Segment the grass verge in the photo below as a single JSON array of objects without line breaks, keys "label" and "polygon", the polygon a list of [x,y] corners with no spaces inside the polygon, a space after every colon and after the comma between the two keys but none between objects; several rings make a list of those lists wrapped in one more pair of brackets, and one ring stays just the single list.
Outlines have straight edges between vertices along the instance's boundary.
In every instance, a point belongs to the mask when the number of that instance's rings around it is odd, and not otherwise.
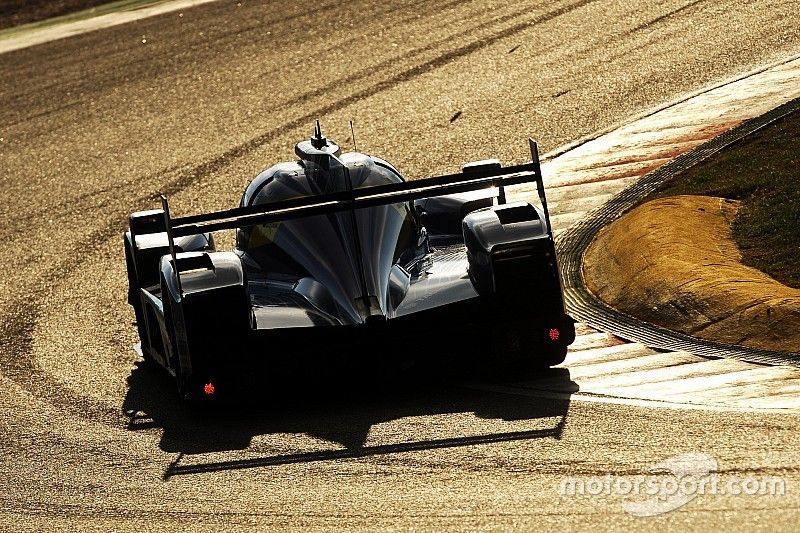
[{"label": "grass verge", "polygon": [[742,252],[744,263],[762,271],[784,284],[796,288],[800,288],[800,187],[800,113],[793,113],[687,171],[674,177],[641,203],[657,198],[685,194],[723,197],[742,201],[744,205],[732,225],[734,239]]}]

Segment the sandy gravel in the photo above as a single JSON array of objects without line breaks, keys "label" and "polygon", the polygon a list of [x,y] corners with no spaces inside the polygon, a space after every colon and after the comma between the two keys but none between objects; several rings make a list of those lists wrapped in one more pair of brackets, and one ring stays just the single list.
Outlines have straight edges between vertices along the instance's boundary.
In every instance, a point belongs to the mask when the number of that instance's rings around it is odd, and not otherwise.
[{"label": "sandy gravel", "polygon": [[675,196],[650,201],[634,209],[601,231],[585,254],[584,275],[588,286],[592,292],[617,309],[655,324],[710,340],[770,350],[797,352],[800,345],[800,290],[785,286],[761,271],[741,264],[742,255],[732,237],[730,225],[742,204],[721,198],[698,196]]},{"label": "sandy gravel", "polygon": [[[410,178],[458,169],[464,161],[495,156],[508,163],[526,158],[526,136],[534,135],[546,151],[678,97],[800,51],[800,14],[794,2],[769,0],[642,1],[593,0],[509,1],[288,2],[222,1],[0,56],[0,430],[0,515],[11,529],[50,529],[56,524],[105,530],[111,524],[124,529],[277,525],[299,528],[601,528],[792,528],[797,523],[798,424],[793,416],[670,410],[518,397],[450,388],[330,395],[211,420],[194,417],[179,406],[167,381],[135,364],[133,315],[126,305],[121,235],[128,212],[154,206],[157,192],[169,192],[177,213],[233,206],[250,177],[273,162],[291,158],[293,142],[310,134],[312,119],[320,117],[327,134],[349,147],[347,119],[355,119],[360,148],[390,160]],[[781,475],[790,481],[789,497],[768,499],[707,497],[653,521],[636,520],[622,511],[616,499],[560,498],[556,487],[564,477],[643,472],[668,455],[701,450],[716,456],[727,472]],[[421,450],[403,447],[409,440],[427,443]],[[187,464],[194,474],[168,476]]]}]

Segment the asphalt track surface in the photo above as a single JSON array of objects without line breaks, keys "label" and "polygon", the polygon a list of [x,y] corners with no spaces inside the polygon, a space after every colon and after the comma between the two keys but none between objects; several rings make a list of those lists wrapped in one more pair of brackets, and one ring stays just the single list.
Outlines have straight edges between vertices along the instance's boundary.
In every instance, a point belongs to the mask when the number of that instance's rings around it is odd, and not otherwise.
[{"label": "asphalt track surface", "polygon": [[[379,375],[370,386],[304,391],[302,378],[295,396],[236,414],[201,417],[180,406],[166,378],[138,363],[131,347],[137,340],[126,298],[121,236],[128,212],[154,206],[157,192],[170,193],[176,213],[234,206],[248,180],[266,165],[292,158],[293,143],[309,134],[312,120],[319,116],[328,135],[349,147],[347,119],[355,119],[359,149],[387,158],[410,178],[456,170],[464,161],[493,157],[512,163],[526,159],[526,136],[538,137],[544,151],[606,128],[651,107],[800,51],[800,14],[793,2],[760,1],[620,2],[584,0],[540,3],[472,2],[317,3],[313,7],[224,1],[0,55],[0,401],[0,528],[16,529],[56,527],[146,529],[225,525],[376,528],[689,527],[794,528],[798,518],[798,419],[794,415],[743,411],[671,409],[521,396],[445,382],[384,385]],[[616,497],[561,497],[557,488],[567,476],[640,475],[668,456],[700,451],[716,457],[725,476],[782,476],[789,492],[785,497],[702,496],[675,511],[645,520],[628,515]],[[570,383],[570,369],[561,369],[549,379]]]}]

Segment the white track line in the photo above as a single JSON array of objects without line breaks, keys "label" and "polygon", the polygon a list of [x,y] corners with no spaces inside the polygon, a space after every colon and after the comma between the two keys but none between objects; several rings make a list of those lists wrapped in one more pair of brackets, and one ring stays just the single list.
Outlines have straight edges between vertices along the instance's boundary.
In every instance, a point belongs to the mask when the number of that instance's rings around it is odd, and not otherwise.
[{"label": "white track line", "polygon": [[784,366],[763,366],[730,359],[708,359],[684,352],[659,352],[637,343],[628,343],[606,333],[596,332],[578,323],[577,328],[580,332],[571,348],[563,365],[569,372],[569,381],[547,373],[517,383],[490,385],[469,384],[473,388],[517,395],[575,399],[673,408],[682,407],[721,410],[768,410],[790,412],[800,410],[800,369]]},{"label": "white track line", "polygon": [[27,30],[22,30],[0,39],[0,54],[5,53],[56,40],[86,33],[167,13],[185,9],[218,0],[169,0],[154,5],[109,13],[85,19],[56,24],[49,26]]}]

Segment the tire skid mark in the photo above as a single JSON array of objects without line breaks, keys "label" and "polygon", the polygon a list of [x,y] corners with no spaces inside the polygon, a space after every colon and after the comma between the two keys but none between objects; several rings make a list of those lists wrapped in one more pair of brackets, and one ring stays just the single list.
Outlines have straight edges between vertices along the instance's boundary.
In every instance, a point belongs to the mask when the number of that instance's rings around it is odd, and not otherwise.
[{"label": "tire skid mark", "polygon": [[[365,78],[370,74],[375,74],[375,70],[391,66],[452,41],[451,36],[410,51],[402,56],[385,61],[374,66],[365,68],[354,75],[335,80],[324,88],[301,95],[289,102],[280,105],[275,109],[282,109],[306,102],[308,98],[329,92],[335,87]],[[277,25],[319,12],[338,4],[338,1],[330,4],[280,19],[276,22],[270,21],[241,30],[224,32],[213,36],[218,47],[221,39],[232,35],[237,37],[251,31],[263,31],[263,24]],[[175,55],[172,50],[166,50],[156,56],[158,60],[172,60],[204,51],[201,45],[205,44],[206,40],[187,47],[181,54]],[[127,74],[125,80],[141,78],[141,73],[129,70],[134,66],[152,64],[155,56],[147,55],[132,61],[125,61]],[[70,92],[80,92],[90,86],[93,91],[118,84],[113,82],[98,86],[94,81],[86,83],[82,78],[77,80],[75,85],[70,87]],[[358,36],[344,39],[338,44],[326,48],[326,53],[339,49],[346,49],[365,35],[360,33]],[[492,21],[493,24],[519,18],[530,11],[529,7]],[[420,0],[416,2],[382,11],[384,15],[430,2],[426,0]],[[437,6],[438,13],[453,6],[461,6],[465,2],[457,0],[452,0]],[[269,76],[281,70],[278,67],[261,72],[260,77]],[[64,92],[64,88],[59,81],[45,87],[52,87]],[[401,22],[409,22],[416,19],[416,13],[404,18]],[[11,94],[10,99],[12,103],[26,94],[16,95]],[[118,55],[125,56],[129,51],[119,51]],[[28,120],[28,118],[23,118],[16,121],[18,123]],[[481,24],[471,30],[475,30],[486,24]]]},{"label": "tire skid mark", "polygon": [[[173,183],[171,187],[165,189],[166,194],[174,194],[195,181],[199,181],[212,175],[236,160],[245,156],[271,141],[288,130],[299,128],[317,118],[343,109],[354,103],[413,80],[470,54],[474,53],[499,41],[515,35],[534,25],[544,23],[599,0],[580,0],[539,16],[530,21],[521,22],[484,39],[466,44],[376,83],[369,87],[351,94],[335,102],[321,106],[310,112],[289,121],[244,143],[231,148],[218,156],[196,166]],[[286,105],[297,105],[304,100],[298,99]]]},{"label": "tire skid mark", "polygon": [[[0,239],[5,239],[7,246],[14,246],[15,237],[26,239],[27,235],[23,230],[41,225],[42,220],[47,219],[62,221],[64,216],[73,213],[83,213],[90,209],[94,210],[105,205],[111,200],[119,197],[117,193],[120,189],[138,181],[137,177],[116,178],[112,184],[95,190],[88,191],[53,205],[49,205],[40,210],[22,214],[16,213],[0,216]],[[176,165],[159,171],[160,176],[174,174],[186,165]],[[158,195],[154,193],[149,195],[149,199],[156,199]],[[142,203],[137,200],[137,204]]]},{"label": "tire skid mark", "polygon": [[[3,54],[26,53],[33,56],[42,54],[43,46],[50,45],[48,52],[53,51],[48,58],[51,63],[59,62],[63,64],[72,65],[77,69],[84,70],[81,60],[72,61],[72,55],[68,52],[61,52],[62,47],[51,41],[40,45],[21,49]],[[275,19],[275,20],[260,21],[252,27],[244,29],[241,33],[246,33],[253,30],[263,29],[264,24],[282,24],[306,16],[316,14],[335,7],[341,2],[335,0],[327,4],[314,4],[312,8],[304,6],[300,12]],[[171,50],[165,50],[156,56],[150,55],[139,60],[124,62],[128,67],[150,62],[155,58],[160,60],[175,57]],[[7,71],[9,76],[0,76],[0,81],[11,82],[17,75],[24,75],[24,71],[4,70],[0,70],[4,75]],[[44,89],[63,89],[59,80],[43,86],[37,87],[37,93]],[[25,92],[10,96],[4,96],[10,104],[30,94]],[[123,58],[129,58],[129,50],[122,48],[113,54]],[[12,64],[16,66],[33,65],[35,62],[19,61],[13,61]],[[98,31],[88,32],[93,36],[98,35],[104,31],[115,31],[110,28],[104,28]],[[197,51],[198,46],[187,46],[187,55]],[[173,11],[156,16],[155,18],[173,15]],[[235,33],[230,31],[218,34],[223,37]],[[87,86],[87,84],[75,85],[74,90]],[[143,19],[135,22],[143,22],[148,19]],[[217,7],[212,4],[206,7]],[[132,73],[134,77],[139,73]]]},{"label": "tire skid mark", "polygon": [[[441,39],[432,41],[425,45],[405,52],[401,55],[384,60],[374,65],[369,65],[346,76],[334,80],[322,87],[305,92],[275,107],[276,111],[288,109],[307,102],[311,99],[327,94],[337,87],[363,81],[374,75],[379,70],[386,70],[411,59],[415,58],[449,43],[454,39],[449,35]],[[529,12],[528,8],[496,18],[491,23],[495,25],[500,24],[516,19]],[[453,0],[441,5],[442,10],[455,6],[463,4],[461,0]],[[261,76],[268,76],[279,69],[271,69],[261,73]],[[485,26],[482,22],[468,31],[473,31]],[[343,47],[352,42],[358,39],[350,39]],[[405,20],[412,20],[413,17],[409,17]]]},{"label": "tire skid mark", "polygon": [[[45,398],[54,405],[65,408],[79,416],[117,427],[128,424],[129,420],[118,407],[112,407],[79,395],[40,368],[33,354],[33,333],[41,313],[42,300],[54,286],[47,283],[59,279],[66,279],[73,273],[95,252],[99,251],[108,241],[119,237],[127,227],[127,216],[110,213],[108,223],[91,232],[84,238],[75,242],[70,249],[64,250],[62,261],[46,269],[39,279],[39,283],[32,286],[31,291],[9,304],[9,309],[0,310],[0,371],[22,388],[38,398]],[[137,198],[133,203],[142,206],[155,198],[156,194],[146,194]]]},{"label": "tire skid mark", "polygon": [[73,108],[81,104],[82,100],[77,100],[66,103],[61,103],[51,108],[43,110],[32,115],[15,120],[4,125],[9,128],[31,120],[46,118],[55,113],[65,110]]},{"label": "tire skid mark", "polygon": [[628,36],[639,31],[649,28],[665,20],[670,19],[676,15],[690,9],[695,6],[705,1],[706,0],[695,0],[684,5],[674,9],[647,22],[640,24],[624,33],[622,37]]},{"label": "tire skid mark", "polygon": [[[28,295],[26,301],[18,300],[10,310],[4,310],[0,324],[0,369],[3,375],[37,398],[46,400],[51,404],[69,411],[79,416],[110,425],[121,426],[125,420],[119,408],[113,408],[79,395],[42,370],[33,356],[33,333],[41,312],[41,299],[44,289],[39,288],[39,294]],[[66,276],[76,269],[83,261],[79,261],[72,264],[53,268],[47,273],[52,274],[56,272]],[[84,244],[90,247],[95,241],[88,239]]]}]

